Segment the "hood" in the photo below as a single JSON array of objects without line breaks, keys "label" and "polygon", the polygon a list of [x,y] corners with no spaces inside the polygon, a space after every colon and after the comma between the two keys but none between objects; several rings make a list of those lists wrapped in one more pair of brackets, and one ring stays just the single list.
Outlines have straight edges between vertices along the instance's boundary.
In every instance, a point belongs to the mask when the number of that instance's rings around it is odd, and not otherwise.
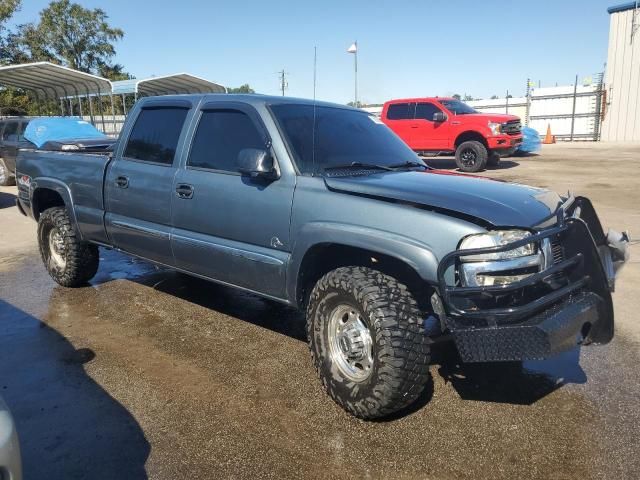
[{"label": "hood", "polygon": [[520,121],[519,117],[512,115],[503,114],[483,113],[478,113],[474,114],[468,114],[458,116],[464,118],[469,118],[481,120],[485,120],[497,123],[503,123],[509,121]]},{"label": "hood", "polygon": [[325,183],[329,189],[344,193],[369,196],[383,200],[402,201],[438,210],[454,212],[473,217],[494,226],[534,227],[555,212],[562,200],[556,193],[543,189],[467,175],[435,170],[429,171],[388,172],[364,176],[334,177],[325,177]]}]

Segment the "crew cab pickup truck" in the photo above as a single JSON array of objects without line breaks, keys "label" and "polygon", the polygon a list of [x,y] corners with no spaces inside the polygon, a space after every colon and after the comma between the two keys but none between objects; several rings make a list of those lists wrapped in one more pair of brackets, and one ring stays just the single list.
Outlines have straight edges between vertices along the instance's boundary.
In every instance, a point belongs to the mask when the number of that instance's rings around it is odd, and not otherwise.
[{"label": "crew cab pickup truck", "polygon": [[328,394],[353,416],[368,419],[389,415],[415,401],[428,383],[431,346],[436,342],[453,339],[463,362],[490,362],[545,358],[580,344],[609,343],[614,333],[612,292],[616,269],[627,257],[627,236],[611,232],[605,234],[588,198],[558,195],[543,189],[432,170],[377,118],[359,110],[334,104],[256,95],[192,95],[143,98],[131,111],[112,155],[22,150],[18,158],[19,209],[39,222],[37,232],[43,263],[53,279],[67,288],[85,285],[98,270],[98,247],[113,248],[186,273],[238,288],[299,309],[306,314],[308,338],[314,364]]},{"label": "crew cab pickup truck", "polygon": [[484,169],[487,165],[496,166],[502,156],[508,156],[515,152],[522,140],[520,119],[516,116],[499,114],[484,114],[478,112],[464,103],[454,98],[433,97],[392,100],[384,104],[381,116],[382,121],[407,143],[412,150],[424,155],[455,155],[456,164],[460,170],[467,172],[476,172]]}]

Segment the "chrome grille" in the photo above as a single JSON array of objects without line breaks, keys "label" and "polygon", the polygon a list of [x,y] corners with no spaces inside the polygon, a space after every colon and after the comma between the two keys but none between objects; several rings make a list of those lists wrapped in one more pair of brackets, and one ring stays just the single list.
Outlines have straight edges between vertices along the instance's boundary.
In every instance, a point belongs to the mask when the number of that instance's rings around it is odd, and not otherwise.
[{"label": "chrome grille", "polygon": [[502,130],[504,133],[511,134],[519,134],[521,131],[521,122],[518,120],[511,120],[513,121],[509,121],[502,124]]}]

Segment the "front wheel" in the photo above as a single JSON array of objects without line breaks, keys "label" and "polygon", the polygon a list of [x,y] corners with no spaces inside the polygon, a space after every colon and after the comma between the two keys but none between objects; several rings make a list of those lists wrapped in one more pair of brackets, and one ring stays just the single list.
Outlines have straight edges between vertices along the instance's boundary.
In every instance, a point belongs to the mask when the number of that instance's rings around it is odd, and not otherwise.
[{"label": "front wheel", "polygon": [[460,144],[457,148],[455,154],[456,163],[459,169],[464,172],[477,172],[485,169],[487,163],[488,155],[486,147],[480,141],[467,141]]},{"label": "front wheel", "polygon": [[309,344],[314,365],[325,389],[334,401],[354,416],[365,419],[374,419],[389,415],[413,403],[423,391],[429,380],[430,341],[425,332],[423,315],[408,288],[394,278],[372,269],[361,267],[342,267],[328,273],[318,281],[311,294],[307,311],[307,329]]},{"label": "front wheel", "polygon": [[84,284],[96,274],[99,264],[99,254],[97,246],[81,241],[77,237],[65,207],[54,207],[46,210],[40,215],[38,222],[38,237],[40,253],[44,264],[51,277],[59,284],[66,287],[76,287]]}]

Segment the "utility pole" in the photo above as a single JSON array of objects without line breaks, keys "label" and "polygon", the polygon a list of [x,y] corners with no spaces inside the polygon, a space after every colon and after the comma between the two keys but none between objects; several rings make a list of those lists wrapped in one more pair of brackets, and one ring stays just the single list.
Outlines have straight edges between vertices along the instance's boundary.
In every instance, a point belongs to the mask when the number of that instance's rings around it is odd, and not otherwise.
[{"label": "utility pole", "polygon": [[284,69],[281,71],[277,73],[279,73],[280,83],[280,87],[282,94],[282,96],[285,96],[285,91],[288,87],[288,83],[286,79],[287,71],[286,73]]}]

